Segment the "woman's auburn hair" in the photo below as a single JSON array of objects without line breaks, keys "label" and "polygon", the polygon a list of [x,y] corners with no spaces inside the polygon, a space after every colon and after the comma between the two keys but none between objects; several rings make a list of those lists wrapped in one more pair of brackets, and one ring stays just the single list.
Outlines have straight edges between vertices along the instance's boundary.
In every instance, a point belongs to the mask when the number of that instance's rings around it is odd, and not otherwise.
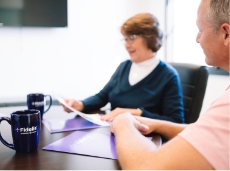
[{"label": "woman's auburn hair", "polygon": [[130,35],[140,35],[144,39],[146,43],[148,48],[152,50],[153,52],[157,52],[160,48],[162,46],[163,38],[163,34],[160,28],[159,27],[159,23],[157,18],[151,14],[149,13],[140,13],[130,18],[122,25],[120,29],[121,33],[125,36]]}]

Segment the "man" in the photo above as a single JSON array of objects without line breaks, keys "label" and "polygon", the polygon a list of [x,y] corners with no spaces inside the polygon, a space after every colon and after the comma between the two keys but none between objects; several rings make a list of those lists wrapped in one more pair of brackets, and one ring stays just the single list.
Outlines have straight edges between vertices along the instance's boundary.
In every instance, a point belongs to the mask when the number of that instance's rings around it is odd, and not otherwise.
[{"label": "man", "polygon": [[[138,117],[134,117],[128,113],[123,114],[116,117],[111,126],[111,132],[115,133],[116,141],[116,147],[119,161],[122,169],[191,169],[189,170],[200,169],[230,169],[229,164],[229,129],[230,87],[228,87],[224,94],[214,101],[209,109],[194,123],[189,125],[172,123],[172,122],[151,119]],[[197,17],[197,24],[199,31],[196,40],[201,46],[206,57],[205,60],[208,65],[217,66],[222,68],[230,72],[229,65],[230,26],[229,21],[229,0],[201,0],[198,10]],[[142,134],[148,134],[151,132],[156,132],[166,137],[171,140],[166,143],[161,147],[157,149],[157,145],[145,138]]]}]

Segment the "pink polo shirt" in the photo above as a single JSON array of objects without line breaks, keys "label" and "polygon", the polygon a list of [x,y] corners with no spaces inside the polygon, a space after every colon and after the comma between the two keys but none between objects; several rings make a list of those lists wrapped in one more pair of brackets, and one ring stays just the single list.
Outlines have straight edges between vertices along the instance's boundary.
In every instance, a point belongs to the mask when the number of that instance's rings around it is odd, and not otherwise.
[{"label": "pink polo shirt", "polygon": [[230,170],[229,155],[229,138],[230,126],[229,128],[230,108],[230,85],[223,95],[213,102],[210,108],[203,114],[199,118],[195,123],[191,124],[183,131],[178,135],[183,138],[195,148],[215,169],[220,170],[224,169],[225,170]]}]

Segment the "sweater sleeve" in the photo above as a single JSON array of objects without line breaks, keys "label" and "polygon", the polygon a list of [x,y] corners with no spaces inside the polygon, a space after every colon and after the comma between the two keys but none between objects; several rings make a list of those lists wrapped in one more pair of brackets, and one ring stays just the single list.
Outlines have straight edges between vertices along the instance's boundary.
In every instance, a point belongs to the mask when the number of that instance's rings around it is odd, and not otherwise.
[{"label": "sweater sleeve", "polygon": [[161,107],[160,105],[161,111],[161,115],[157,113],[152,113],[146,110],[145,108],[141,107],[139,108],[142,110],[142,114],[141,116],[150,118],[164,120],[179,123],[184,123],[184,117],[183,98],[182,91],[179,77],[178,75],[174,75],[168,82],[164,88],[162,92],[163,93],[161,97]]},{"label": "sweater sleeve", "polygon": [[117,79],[120,70],[120,66],[121,66],[120,64],[112,76],[109,81],[103,88],[100,92],[90,97],[89,97],[82,101],[84,105],[84,108],[82,112],[89,112],[100,109],[102,107],[106,105],[109,101],[109,96],[108,98],[109,93],[111,90],[114,84],[114,83]]}]

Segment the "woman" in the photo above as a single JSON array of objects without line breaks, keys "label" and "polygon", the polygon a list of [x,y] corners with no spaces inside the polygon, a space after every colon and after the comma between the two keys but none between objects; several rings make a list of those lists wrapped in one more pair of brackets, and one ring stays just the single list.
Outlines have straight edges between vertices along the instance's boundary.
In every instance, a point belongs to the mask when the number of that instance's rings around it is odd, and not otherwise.
[{"label": "woman", "polygon": [[[78,110],[86,113],[92,111],[97,110],[104,106],[110,101],[112,112],[101,117],[102,120],[112,121],[116,116],[125,112],[129,112],[133,115],[175,122],[180,123],[184,122],[183,104],[182,93],[179,77],[176,71],[170,66],[159,60],[156,55],[162,44],[163,35],[159,27],[158,19],[149,13],[142,13],[134,16],[127,20],[121,27],[121,33],[123,34],[124,38],[125,47],[130,56],[130,60],[125,61],[120,64],[113,75],[110,80],[99,93],[84,100],[80,101],[72,99],[66,99],[66,103]],[[71,112],[68,108],[64,107],[64,111]]]}]

